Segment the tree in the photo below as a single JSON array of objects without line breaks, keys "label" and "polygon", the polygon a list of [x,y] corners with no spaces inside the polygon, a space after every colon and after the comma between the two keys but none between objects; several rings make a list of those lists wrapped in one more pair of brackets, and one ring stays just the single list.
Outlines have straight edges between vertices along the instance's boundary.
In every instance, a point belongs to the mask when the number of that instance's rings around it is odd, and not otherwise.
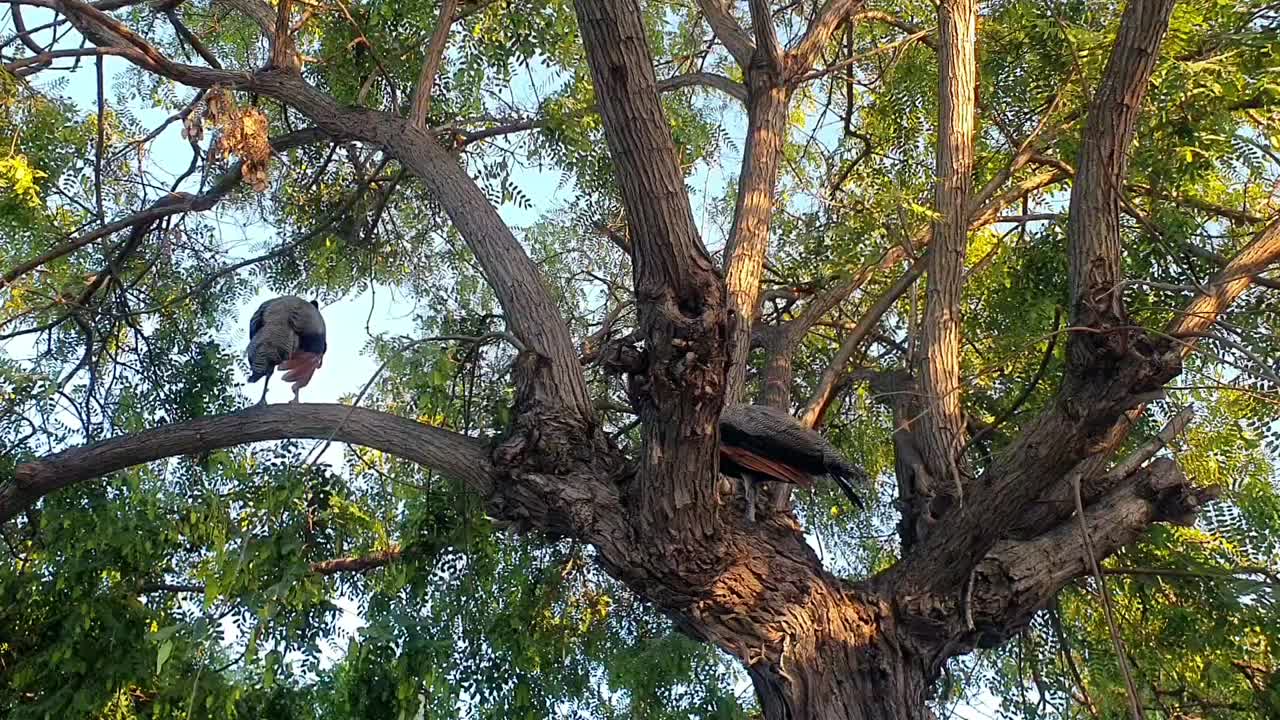
[{"label": "tree", "polygon": [[[630,0],[326,4],[14,0],[6,130],[37,122],[5,160],[6,206],[6,337],[44,340],[47,352],[5,364],[9,474],[0,507],[14,562],[3,579],[11,637],[0,637],[1,708],[25,712],[189,714],[198,695],[209,713],[345,714],[454,713],[459,703],[549,715],[566,696],[600,717],[620,707],[598,688],[625,692],[631,713],[741,713],[741,705],[705,674],[722,652],[742,664],[764,718],[928,718],[949,662],[985,647],[1044,658],[1059,682],[1039,697],[1101,713],[1267,712],[1276,702],[1276,490],[1262,440],[1274,437],[1279,224],[1270,199],[1276,171],[1275,13],[1254,2],[1177,8],[1172,0],[1066,7],[944,0],[935,7],[855,2],[645,4]],[[403,286],[429,307],[417,337],[376,341],[388,378],[371,398],[381,410],[325,403],[234,410],[231,355],[219,342],[194,343],[245,297],[251,268],[279,287],[339,295],[378,284]],[[829,488],[804,498],[770,487],[770,511],[747,523],[742,492],[717,476],[719,412],[743,400],[789,409],[811,427],[827,427],[861,463],[895,478],[869,516],[833,521]],[[1211,639],[1214,672],[1142,667],[1164,644],[1126,642],[1109,594],[1137,603],[1160,575],[1255,579],[1186,622],[1235,627]],[[155,138],[105,96],[104,59],[130,63],[129,92],[171,103],[194,152],[190,167],[156,198],[149,161],[130,152]],[[740,171],[723,209],[728,232],[719,260],[709,250],[690,200],[689,171],[731,140],[714,117],[718,100],[746,114]],[[290,650],[316,653],[339,589],[365,597],[371,627],[338,667],[313,686],[280,678]],[[507,140],[564,172],[575,199],[517,237],[496,206],[524,203]],[[214,230],[198,218],[222,204],[297,232],[262,255],[219,265]],[[1188,550],[1167,526],[1191,526],[1203,505],[1225,494],[1248,551]],[[863,547],[855,576],[839,576],[806,539],[896,520],[897,545]],[[86,120],[31,78],[92,57],[98,71],[98,111]],[[562,84],[534,113],[499,118],[488,92],[537,64]],[[299,438],[352,444],[346,475],[320,470],[287,443],[265,458],[237,447]],[[208,641],[230,616],[249,629],[239,657]],[[153,632],[105,670],[89,664],[146,623]],[[1119,652],[1080,671],[1071,651],[1090,641]],[[1217,427],[1187,440],[1195,400]],[[1155,606],[1168,627],[1182,599],[1165,589]],[[1091,581],[1102,600],[1103,628],[1083,590]],[[1115,556],[1157,560],[1157,567],[1107,564]],[[663,618],[694,642],[662,634]],[[1182,463],[1159,453],[1180,442]],[[51,682],[50,667],[81,681]]]}]

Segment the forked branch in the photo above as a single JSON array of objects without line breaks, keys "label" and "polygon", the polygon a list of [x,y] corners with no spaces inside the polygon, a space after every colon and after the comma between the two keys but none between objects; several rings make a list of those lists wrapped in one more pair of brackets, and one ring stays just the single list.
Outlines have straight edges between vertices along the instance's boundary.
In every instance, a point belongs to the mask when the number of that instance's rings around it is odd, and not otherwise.
[{"label": "forked branch", "polygon": [[1088,175],[1078,174],[1072,195],[1068,235],[1074,326],[1088,328],[1072,336],[1072,362],[1057,401],[996,457],[973,487],[965,505],[993,510],[981,513],[950,511],[917,551],[889,572],[907,581],[938,589],[964,585],[975,559],[983,557],[1032,507],[1038,498],[1083,460],[1104,450],[1103,436],[1126,412],[1139,408],[1180,372],[1180,354],[1166,344],[1133,337],[1123,323],[1123,302],[1113,293],[1120,280],[1119,212],[1127,152],[1137,115],[1167,27],[1174,0],[1132,0],[1123,15],[1114,48],[1087,120],[1082,162],[1092,166]]}]

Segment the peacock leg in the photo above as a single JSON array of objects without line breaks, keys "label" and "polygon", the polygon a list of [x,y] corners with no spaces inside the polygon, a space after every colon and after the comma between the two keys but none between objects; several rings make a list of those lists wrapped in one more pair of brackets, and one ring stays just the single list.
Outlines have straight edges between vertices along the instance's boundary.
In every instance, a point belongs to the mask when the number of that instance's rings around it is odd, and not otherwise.
[{"label": "peacock leg", "polygon": [[265,405],[269,382],[272,373],[268,373],[264,378],[264,382],[262,396],[256,405]]},{"label": "peacock leg", "polygon": [[742,477],[746,506],[746,520],[749,525],[755,523],[757,487],[757,483],[753,475],[744,472]]}]

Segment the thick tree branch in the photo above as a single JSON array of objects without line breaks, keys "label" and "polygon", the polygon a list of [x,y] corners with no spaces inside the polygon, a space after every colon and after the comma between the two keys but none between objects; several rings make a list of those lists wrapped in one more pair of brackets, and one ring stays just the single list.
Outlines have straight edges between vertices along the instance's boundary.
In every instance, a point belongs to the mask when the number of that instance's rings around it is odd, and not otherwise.
[{"label": "thick tree branch", "polygon": [[[1169,325],[1167,332],[1175,337],[1195,337],[1207,331],[1237,298],[1256,282],[1258,274],[1280,262],[1280,216],[1276,216],[1266,225],[1243,250],[1230,260],[1220,273],[1215,276],[1206,287],[1207,292],[1200,293]],[[1187,344],[1184,350],[1184,356],[1190,353],[1193,344]]]},{"label": "thick tree branch", "polygon": [[280,70],[300,70],[301,63],[296,50],[291,29],[292,21],[292,0],[279,0],[275,21],[275,28],[270,38],[270,67]]},{"label": "thick tree branch", "polygon": [[778,76],[761,67],[748,70],[748,126],[732,226],[724,251],[725,277],[732,314],[730,345],[730,366],[725,397],[726,404],[739,403],[746,377],[751,334],[759,307],[759,292],[774,205],[777,179],[787,127],[787,114],[791,92]]},{"label": "thick tree branch", "polygon": [[698,4],[714,35],[725,47],[743,70],[749,67],[755,48],[750,38],[726,8],[723,0],[698,0]]},{"label": "thick tree branch", "polygon": [[[796,51],[780,56],[767,2],[752,0],[751,8],[756,37],[756,59],[744,67],[747,83],[748,128],[732,225],[724,252],[725,274],[732,314],[729,371],[725,403],[741,402],[751,347],[751,336],[759,306],[760,285],[774,205],[778,172],[787,130],[787,115],[792,92],[807,75],[818,54],[840,24],[862,0],[832,0],[823,7]],[[783,372],[784,359],[778,356],[779,347],[774,348],[771,356],[775,373]]]},{"label": "thick tree branch", "polygon": [[[1066,584],[1089,574],[1080,527],[1073,517],[1058,526],[1030,541],[1007,541],[997,545],[977,568],[972,593],[972,615],[975,621],[977,645],[987,647],[997,645],[1025,628],[1036,612],[1046,607],[1056,593]],[[1124,484],[1085,509],[1088,533],[1098,557],[1105,557],[1139,539],[1155,522],[1190,525],[1198,509],[1218,495],[1218,488],[1196,488],[1185,476],[1174,461],[1166,458],[1156,460],[1127,478]]]},{"label": "thick tree branch", "polygon": [[716,519],[710,509],[716,505],[714,474],[718,464],[718,412],[723,391],[725,320],[722,283],[697,232],[670,130],[658,98],[652,60],[637,0],[575,0],[574,5],[608,142],[627,212],[640,333],[646,342],[647,368],[640,385],[633,385],[642,422],[641,504],[649,519],[680,543],[710,535]]},{"label": "thick tree branch", "polygon": [[[1176,0],[1130,0],[1123,14],[1114,47],[1099,86],[1090,103],[1070,203],[1068,227],[1068,264],[1071,304],[1069,316],[1073,325],[1125,324],[1124,307],[1104,300],[1123,279],[1119,218],[1129,149],[1140,110]],[[1088,364],[1091,344],[1077,336],[1070,345],[1074,364]]]},{"label": "thick tree branch", "polygon": [[980,558],[1015,525],[1021,523],[1043,493],[1086,458],[1106,448],[1105,437],[1124,413],[1142,406],[1181,370],[1179,350],[1135,333],[1126,324],[1122,300],[1114,292],[1120,281],[1119,212],[1127,149],[1137,115],[1170,16],[1173,0],[1132,0],[1123,14],[1113,53],[1091,106],[1081,158],[1092,167],[1087,179],[1079,174],[1072,194],[1068,236],[1074,324],[1078,329],[1069,342],[1072,360],[1056,401],[992,461],[965,500],[965,505],[998,510],[980,513],[951,511],[915,553],[887,573],[896,579],[937,589],[959,587],[966,582],[975,558]]},{"label": "thick tree branch", "polygon": [[441,0],[436,29],[431,38],[419,75],[412,99],[409,117],[411,124],[419,128],[426,128],[430,109],[432,89],[444,52],[449,32],[460,0]]},{"label": "thick tree branch", "polygon": [[944,0],[938,7],[939,43],[939,126],[934,210],[937,214],[926,268],[929,279],[920,358],[920,384],[923,395],[923,414],[918,429],[925,465],[933,478],[950,480],[937,490],[953,502],[951,488],[959,483],[960,450],[965,443],[960,377],[961,307],[965,259],[969,229],[968,210],[972,187],[976,101],[976,0]]},{"label": "thick tree branch", "polygon": [[759,54],[761,63],[771,73],[780,75],[784,69],[784,63],[783,52],[776,33],[773,23],[769,0],[749,0],[748,4],[751,16],[753,32],[756,50]]},{"label": "thick tree branch", "polygon": [[[1206,285],[1205,292],[1199,294],[1166,326],[1166,335],[1178,338],[1171,352],[1176,358],[1184,358],[1193,351],[1200,335],[1250,287],[1256,282],[1256,274],[1263,268],[1280,261],[1280,216],[1268,225]],[[1092,456],[1083,459],[1076,471],[1081,473],[1084,498],[1089,502],[1112,489],[1119,478],[1106,470],[1111,454],[1123,442],[1146,408],[1146,402],[1139,402],[1117,419],[1110,422],[1094,441]],[[1021,519],[1011,527],[1010,537],[1029,537],[1044,527],[1059,522],[1071,513],[1073,501],[1069,489],[1060,484],[1049,486],[1042,496],[1026,510]],[[1176,417],[1156,439],[1177,432],[1180,415]],[[1123,461],[1117,466],[1122,469],[1133,461]]]},{"label": "thick tree branch", "polygon": [[482,441],[385,413],[337,404],[289,405],[262,406],[227,415],[211,416],[110,439],[88,446],[75,448],[17,466],[13,482],[0,489],[0,522],[7,521],[42,497],[77,483],[95,479],[126,468],[166,458],[256,442],[294,438],[329,439],[369,447],[402,457],[462,481],[484,498],[493,491],[495,479]]}]

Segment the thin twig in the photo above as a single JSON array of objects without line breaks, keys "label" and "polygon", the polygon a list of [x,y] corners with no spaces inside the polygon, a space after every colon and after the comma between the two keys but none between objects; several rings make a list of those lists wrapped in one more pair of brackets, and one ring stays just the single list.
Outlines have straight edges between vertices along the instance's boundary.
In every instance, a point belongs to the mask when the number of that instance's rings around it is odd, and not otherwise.
[{"label": "thin twig", "polygon": [[1072,484],[1077,517],[1080,527],[1083,547],[1093,574],[1098,583],[1104,611],[1111,639],[1126,686],[1131,714],[1134,720],[1145,720],[1145,715],[1138,697],[1137,690],[1126,657],[1126,651],[1115,618],[1104,575],[1096,558],[1088,529],[1083,503],[1081,487],[1081,472],[1073,471],[1070,478]]},{"label": "thin twig", "polygon": [[395,353],[381,364],[370,377],[349,407],[348,411],[319,448],[318,452],[311,453],[299,469],[305,469],[316,462],[332,443],[333,439],[342,428],[368,392],[394,358],[414,347],[428,342],[441,341],[453,341],[477,344],[494,339],[505,339],[522,352],[527,348],[513,335],[503,330],[479,336],[443,335],[417,339],[404,344],[397,349]]},{"label": "thin twig", "polygon": [[97,217],[99,223],[105,223],[105,214],[103,188],[103,157],[105,142],[105,104],[104,81],[104,58],[99,54],[96,58],[97,119],[97,133],[94,158],[95,186],[95,194]]}]

